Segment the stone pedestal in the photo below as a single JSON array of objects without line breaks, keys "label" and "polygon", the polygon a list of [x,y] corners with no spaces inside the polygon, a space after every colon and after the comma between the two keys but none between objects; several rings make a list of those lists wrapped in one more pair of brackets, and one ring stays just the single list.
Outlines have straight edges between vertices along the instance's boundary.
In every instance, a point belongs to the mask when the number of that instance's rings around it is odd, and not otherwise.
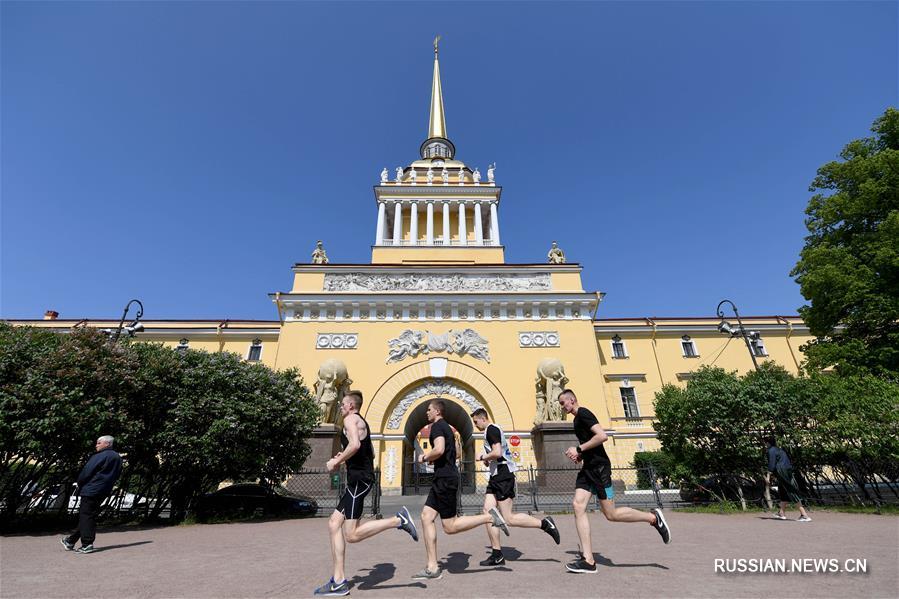
[{"label": "stone pedestal", "polygon": [[309,443],[312,450],[304,465],[304,469],[312,469],[317,470],[324,469],[326,462],[334,456],[340,449],[340,443],[339,441],[340,431],[335,424],[329,423],[323,423],[314,429]]},{"label": "stone pedestal", "polygon": [[564,453],[567,448],[579,445],[575,435],[573,421],[564,422],[545,422],[535,426],[532,432],[532,438],[534,453],[538,468],[572,468],[576,466]]},{"label": "stone pedestal", "polygon": [[573,492],[577,466],[564,453],[567,448],[579,445],[574,432],[573,421],[563,422],[545,422],[535,426],[532,432],[532,440],[535,459],[537,464],[536,475],[536,482],[542,492],[559,492],[564,493]]}]

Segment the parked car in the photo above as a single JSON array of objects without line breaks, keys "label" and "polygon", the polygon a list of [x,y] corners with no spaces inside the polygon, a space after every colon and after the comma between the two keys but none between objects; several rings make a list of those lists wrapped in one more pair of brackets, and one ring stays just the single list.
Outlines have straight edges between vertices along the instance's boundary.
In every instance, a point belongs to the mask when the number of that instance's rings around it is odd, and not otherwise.
[{"label": "parked car", "polygon": [[[55,511],[59,510],[64,499],[63,486],[57,483],[41,490],[27,489],[31,497],[28,504],[28,509],[35,510]],[[131,493],[115,490],[112,495],[104,499],[103,506],[112,506],[118,510],[127,510],[144,507],[147,501],[145,498],[138,500],[137,496]],[[68,510],[72,512],[77,511],[80,501],[80,496],[76,495],[77,489],[74,484],[68,502]]]},{"label": "parked car", "polygon": [[764,495],[764,481],[754,481],[745,477],[733,475],[714,475],[702,480],[698,483],[686,483],[681,485],[679,494],[682,501],[693,503],[705,503],[714,502],[720,499],[731,501],[740,501],[740,495],[739,490],[742,489],[743,498],[750,503],[760,502]]},{"label": "parked car", "polygon": [[196,515],[201,519],[217,516],[223,517],[232,516],[314,516],[318,509],[317,503],[311,498],[293,494],[280,486],[271,487],[255,483],[242,483],[232,485],[207,494],[200,498],[195,508]]}]

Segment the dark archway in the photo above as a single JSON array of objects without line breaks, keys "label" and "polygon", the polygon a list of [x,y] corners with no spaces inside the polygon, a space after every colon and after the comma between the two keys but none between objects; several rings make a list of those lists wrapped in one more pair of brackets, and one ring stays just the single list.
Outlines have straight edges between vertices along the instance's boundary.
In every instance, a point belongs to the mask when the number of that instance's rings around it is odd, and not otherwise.
[{"label": "dark archway", "polygon": [[[411,411],[404,427],[403,474],[403,494],[425,494],[429,491],[431,476],[419,467],[417,460],[421,448],[416,446],[416,438],[420,430],[429,424],[426,413],[430,400],[421,403]],[[475,429],[466,407],[449,398],[441,397],[446,403],[445,421],[458,431],[461,439],[462,453],[459,457],[463,463],[473,462],[474,458],[475,447],[474,436]]]}]

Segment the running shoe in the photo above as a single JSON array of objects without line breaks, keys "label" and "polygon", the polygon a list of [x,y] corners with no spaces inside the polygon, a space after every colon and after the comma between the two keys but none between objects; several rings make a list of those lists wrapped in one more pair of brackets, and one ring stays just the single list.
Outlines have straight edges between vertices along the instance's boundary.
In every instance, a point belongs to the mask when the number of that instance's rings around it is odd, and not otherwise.
[{"label": "running shoe", "polygon": [[77,549],[75,549],[75,552],[81,554],[85,554],[92,553],[96,550],[95,549],[92,543],[88,545],[84,545]]},{"label": "running shoe", "polygon": [[671,540],[670,530],[666,522],[661,509],[655,508],[650,511],[656,516],[656,523],[652,525],[659,533],[664,543],[669,544]]},{"label": "running shoe", "polygon": [[412,517],[406,506],[402,506],[402,509],[395,514],[400,520],[400,524],[399,529],[404,530],[409,533],[413,540],[417,542],[418,538],[416,527]]},{"label": "running shoe", "polygon": [[346,580],[338,584],[334,582],[332,578],[325,584],[315,589],[314,596],[344,596],[349,595],[350,592],[348,584]]},{"label": "running shoe", "polygon": [[551,516],[546,516],[543,520],[546,526],[544,529],[546,533],[550,535],[558,546],[560,543],[560,534]]},{"label": "running shoe", "polygon": [[583,559],[578,559],[566,565],[566,569],[570,572],[577,573],[582,573],[595,574],[597,571],[596,563],[592,564]]},{"label": "running shoe", "polygon": [[498,509],[494,507],[489,510],[489,514],[492,516],[493,522],[493,526],[499,528],[503,531],[506,536],[510,536],[509,528]]},{"label": "running shoe", "polygon": [[504,565],[506,561],[503,554],[501,553],[497,555],[492,555],[486,560],[480,562],[480,565],[486,567]]},{"label": "running shoe", "polygon": [[774,517],[779,520],[788,520],[788,519],[785,515],[779,514],[775,514],[775,516]]},{"label": "running shoe", "polygon": [[73,551],[75,548],[75,544],[68,541],[67,537],[60,538],[60,542],[67,552],[68,551]]},{"label": "running shoe", "polygon": [[443,570],[438,567],[436,571],[431,571],[426,568],[412,576],[412,579],[417,580],[436,580],[442,578],[443,574]]},{"label": "running shoe", "polygon": [[806,516],[800,516],[802,517],[798,518],[798,522],[812,522],[812,520],[810,517]]}]

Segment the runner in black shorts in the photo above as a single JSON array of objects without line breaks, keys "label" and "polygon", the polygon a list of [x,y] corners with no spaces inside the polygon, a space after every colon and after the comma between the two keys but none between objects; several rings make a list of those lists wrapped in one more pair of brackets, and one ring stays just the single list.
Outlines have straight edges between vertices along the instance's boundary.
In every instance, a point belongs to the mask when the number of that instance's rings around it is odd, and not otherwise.
[{"label": "runner in black shorts", "polygon": [[374,485],[374,451],[367,422],[358,414],[363,400],[361,392],[351,390],[341,399],[340,410],[345,423],[340,437],[343,450],[326,463],[327,471],[335,472],[341,463],[346,463],[347,483],[346,489],[329,520],[329,528],[332,556],[334,561],[333,574],[329,581],[314,591],[315,596],[340,596],[349,594],[349,587],[345,577],[344,567],[346,543],[355,543],[392,528],[404,529],[416,542],[418,538],[414,522],[405,505],[395,517],[358,523],[362,516],[365,498]]},{"label": "runner in black shorts", "polygon": [[660,508],[645,512],[631,508],[615,506],[611,475],[611,463],[602,445],[609,438],[593,413],[586,408],[578,406],[577,398],[573,390],[563,390],[558,399],[564,412],[574,415],[574,430],[580,445],[566,449],[565,454],[576,463],[581,462],[582,466],[577,477],[573,503],[577,530],[580,542],[581,554],[579,558],[566,566],[568,571],[579,573],[596,573],[596,568],[590,535],[590,526],[587,514],[587,506],[592,494],[596,494],[600,501],[601,510],[606,519],[613,522],[647,522],[657,530],[666,544],[670,542],[670,531]]},{"label": "runner in black shorts", "polygon": [[[499,426],[491,422],[485,408],[479,408],[471,414],[473,422],[479,431],[484,431],[484,450],[478,459],[489,466],[489,477],[484,502],[484,514],[498,507],[508,526],[527,528],[539,528],[551,536],[558,545],[560,541],[560,535],[552,517],[546,517],[541,520],[526,514],[515,513],[512,511],[516,480],[515,475],[516,466],[502,430]],[[497,566],[506,563],[501,549],[499,533],[494,527],[488,525],[487,530],[492,549],[491,556],[486,560],[479,563],[483,566]]]},{"label": "runner in black shorts", "polygon": [[437,563],[436,540],[436,517],[440,516],[444,533],[454,534],[475,528],[484,524],[491,524],[509,534],[508,528],[500,512],[495,507],[487,514],[457,517],[457,495],[459,480],[459,472],[455,465],[456,451],[452,429],[443,418],[446,406],[443,400],[437,399],[430,401],[426,414],[431,425],[429,440],[432,449],[419,457],[419,461],[434,463],[434,478],[431,489],[421,515],[421,520],[427,555],[427,567],[415,575],[412,579],[439,579],[444,574]]}]

